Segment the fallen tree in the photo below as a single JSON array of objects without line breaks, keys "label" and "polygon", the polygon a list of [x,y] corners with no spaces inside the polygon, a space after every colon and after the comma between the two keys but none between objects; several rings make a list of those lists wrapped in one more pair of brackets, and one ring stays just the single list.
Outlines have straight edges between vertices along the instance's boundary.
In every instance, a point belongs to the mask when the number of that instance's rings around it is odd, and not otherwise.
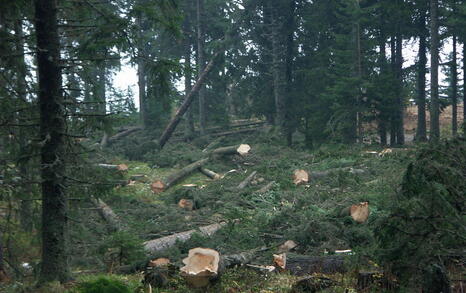
[{"label": "fallen tree", "polygon": [[253,171],[250,175],[245,178],[237,187],[237,189],[241,189],[240,190],[245,188],[253,179],[256,176],[257,172],[258,171]]},{"label": "fallen tree", "polygon": [[[120,139],[132,133],[142,130],[144,128],[141,126],[134,126],[136,127],[131,127],[125,130],[114,135],[106,140],[107,141],[103,140],[101,141],[105,143],[106,144],[111,144]],[[107,145],[102,144],[102,147],[104,147]]]},{"label": "fallen tree", "polygon": [[198,229],[194,229],[178,233],[148,241],[144,242],[144,247],[145,251],[149,254],[153,254],[164,250],[175,245],[177,241],[185,242],[190,239],[193,234],[197,232],[205,236],[211,236],[221,228],[227,224],[226,222],[220,222],[222,223],[217,223],[205,226],[199,227]]},{"label": "fallen tree", "polygon": [[210,170],[203,167],[202,167],[198,169],[201,173],[214,180],[220,179],[221,177],[222,176],[215,172]]},{"label": "fallen tree", "polygon": [[191,90],[187,95],[183,103],[177,111],[175,115],[171,120],[162,134],[159,140],[159,145],[160,149],[162,149],[173,133],[180,121],[181,121],[182,117],[188,109],[197,93],[205,81],[208,74],[213,68],[215,58],[219,55],[223,50],[214,54],[214,55],[199,77],[195,84]]},{"label": "fallen tree", "polygon": [[117,164],[119,165],[107,164],[101,163],[97,165],[99,167],[109,169],[114,169],[120,171],[126,171],[128,170],[128,166],[125,164]]},{"label": "fallen tree", "polygon": [[151,184],[151,188],[154,193],[160,193],[166,190],[177,183],[178,182],[185,177],[201,167],[210,160],[208,159],[210,158],[205,158],[190,164],[178,171],[168,176],[164,181],[158,180]]},{"label": "fallen tree", "polygon": [[100,215],[108,225],[112,231],[118,231],[122,229],[122,224],[119,218],[113,210],[102,200],[98,198],[91,196],[90,200],[97,209]]},{"label": "fallen tree", "polygon": [[[195,171],[201,168],[213,157],[218,155],[235,154],[244,155],[248,154],[251,148],[248,144],[244,144],[232,146],[219,148],[214,150],[210,152],[206,158],[197,161],[188,165],[180,170],[175,172],[171,174],[164,180],[158,180],[154,181],[151,185],[151,190],[155,193],[160,193],[165,191],[174,185],[181,180]],[[214,175],[209,172],[210,175]],[[203,170],[206,171],[206,169]]]},{"label": "fallen tree", "polygon": [[297,275],[299,276],[306,275],[310,275],[316,273],[330,274],[339,273],[344,273],[348,270],[345,266],[345,256],[341,255],[319,256],[313,256],[286,254],[282,254],[280,258],[274,257],[274,265],[281,269],[288,272],[293,275]]}]

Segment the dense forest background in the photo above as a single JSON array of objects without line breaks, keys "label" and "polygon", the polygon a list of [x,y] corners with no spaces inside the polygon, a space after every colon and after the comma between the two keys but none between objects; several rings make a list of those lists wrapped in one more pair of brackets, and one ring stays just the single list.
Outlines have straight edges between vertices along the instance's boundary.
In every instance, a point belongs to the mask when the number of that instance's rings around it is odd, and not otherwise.
[{"label": "dense forest background", "polygon": [[[466,97],[466,2],[459,0],[123,0],[1,0],[0,11],[0,289],[22,292],[52,283],[56,291],[83,290],[82,284],[94,284],[85,278],[65,288],[74,277],[91,272],[121,272],[150,256],[143,241],[216,223],[229,223],[215,235],[199,235],[159,255],[179,260],[194,246],[209,247],[228,255],[254,250],[262,264],[277,242],[292,239],[299,244],[296,254],[317,256],[337,250],[351,248],[350,263],[361,272],[338,285],[343,291],[357,283],[359,290],[397,290],[408,288],[406,292],[449,292],[464,283],[465,205],[465,167]],[[340,217],[340,210],[360,202],[372,205],[369,221],[362,224]],[[132,89],[122,90],[112,78],[129,66],[137,69],[137,97]],[[197,170],[216,180],[210,185],[194,175],[197,189],[182,183]],[[212,292],[223,292],[234,285],[227,283],[245,272],[232,272],[221,285],[210,284]],[[307,169],[311,180],[294,182],[291,177],[294,169]],[[161,282],[173,291],[187,289],[174,281]],[[177,207],[183,199],[192,201],[192,208]],[[368,280],[359,265],[372,272]],[[247,143],[252,152],[236,148]],[[375,283],[376,272],[385,276]],[[208,164],[221,174],[203,168]],[[102,218],[87,215],[99,211]]]}]

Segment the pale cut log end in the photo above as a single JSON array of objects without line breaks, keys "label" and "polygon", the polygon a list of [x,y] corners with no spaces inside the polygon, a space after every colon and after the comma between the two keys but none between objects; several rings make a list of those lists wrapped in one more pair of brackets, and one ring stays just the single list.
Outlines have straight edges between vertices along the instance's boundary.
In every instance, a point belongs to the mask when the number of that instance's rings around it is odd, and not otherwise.
[{"label": "pale cut log end", "polygon": [[117,170],[122,171],[126,171],[128,170],[128,166],[125,164],[121,164],[117,165]]},{"label": "pale cut log end", "polygon": [[219,267],[220,258],[220,254],[216,251],[212,249],[206,248],[194,248],[189,250],[188,257],[182,260],[185,266],[180,269],[182,275],[190,286],[198,288],[204,287],[208,285],[211,279],[217,276]]},{"label": "pale cut log end", "polygon": [[352,205],[350,208],[350,214],[354,221],[358,223],[362,223],[366,222],[369,216],[370,212],[369,207],[369,203],[367,202],[360,202],[362,203]]},{"label": "pale cut log end", "polygon": [[284,253],[280,254],[273,254],[273,262],[275,266],[280,270],[278,271],[284,271],[286,268],[286,254]]},{"label": "pale cut log end", "polygon": [[299,185],[306,184],[309,182],[309,175],[307,171],[303,170],[295,170],[293,176],[293,182],[295,185]]},{"label": "pale cut log end", "polygon": [[151,184],[151,189],[154,193],[158,194],[161,193],[166,190],[166,186],[165,183],[159,180],[157,180]]},{"label": "pale cut log end", "polygon": [[179,207],[188,211],[192,211],[194,208],[194,202],[192,200],[186,199],[181,199],[178,203],[178,205]]},{"label": "pale cut log end", "polygon": [[237,149],[237,153],[241,155],[242,156],[249,154],[249,152],[251,149],[250,145],[246,144],[241,144]]}]

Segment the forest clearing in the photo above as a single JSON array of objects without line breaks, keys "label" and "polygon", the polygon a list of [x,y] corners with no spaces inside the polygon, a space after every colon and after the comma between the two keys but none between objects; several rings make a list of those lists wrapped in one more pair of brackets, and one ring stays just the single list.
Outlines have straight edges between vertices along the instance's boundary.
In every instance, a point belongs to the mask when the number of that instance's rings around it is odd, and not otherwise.
[{"label": "forest clearing", "polygon": [[466,44],[466,1],[453,0],[174,0],[0,0],[0,293],[65,293],[276,292],[363,292],[464,293],[466,289]]}]

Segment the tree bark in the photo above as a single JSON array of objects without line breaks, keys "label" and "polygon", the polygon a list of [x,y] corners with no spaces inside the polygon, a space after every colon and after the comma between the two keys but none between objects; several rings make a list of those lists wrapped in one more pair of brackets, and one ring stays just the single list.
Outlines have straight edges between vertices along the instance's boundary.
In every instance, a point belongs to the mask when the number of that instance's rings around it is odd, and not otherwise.
[{"label": "tree bark", "polygon": [[452,98],[452,132],[453,136],[457,136],[458,126],[458,115],[457,111],[458,89],[458,83],[457,60],[457,39],[456,35],[453,35],[453,48],[451,64],[451,74],[452,74],[451,78]]},{"label": "tree bark", "polygon": [[195,171],[201,167],[205,164],[211,159],[209,158],[205,158],[188,165],[182,169],[168,176],[165,180],[161,181],[157,181],[152,184],[152,190],[157,193],[159,193],[165,191],[187,176]]},{"label": "tree bark", "polygon": [[466,41],[464,42],[463,43],[463,133],[466,134]]},{"label": "tree bark", "polygon": [[[380,76],[384,78],[387,72],[386,63],[386,37],[384,28],[385,22],[385,16],[382,10],[381,15],[381,19],[379,41],[379,59]],[[381,145],[387,145],[387,124],[388,116],[385,109],[384,103],[380,100],[380,107],[379,111],[380,111],[378,119],[378,127]]]},{"label": "tree bark", "polygon": [[222,221],[221,223],[217,223],[205,226],[199,227],[198,229],[194,229],[187,231],[174,234],[160,238],[144,242],[144,247],[145,251],[149,254],[154,254],[158,252],[162,251],[175,245],[177,241],[185,242],[190,239],[193,234],[197,232],[204,236],[210,236],[217,232],[220,229],[228,223]]},{"label": "tree bark", "polygon": [[431,93],[430,136],[430,140],[435,142],[440,139],[439,110],[439,88],[438,81],[439,59],[439,41],[438,8],[438,0],[430,0],[431,22],[431,89]]},{"label": "tree bark", "polygon": [[[184,56],[185,60],[184,69],[184,75],[185,95],[187,96],[192,89],[192,78],[191,55],[191,40],[189,30],[190,32],[190,13],[187,11],[185,11],[185,19],[183,24],[184,42],[185,40],[184,47],[185,52]],[[192,108],[187,110],[187,121],[186,136],[190,139],[194,134],[195,130],[194,125],[194,120]]]},{"label": "tree bark", "polygon": [[257,173],[257,171],[253,171],[250,175],[245,178],[236,188],[240,190],[245,188],[253,179]]},{"label": "tree bark", "polygon": [[285,103],[282,89],[283,85],[282,74],[282,63],[280,54],[281,48],[280,36],[279,29],[279,19],[276,10],[270,2],[271,22],[272,59],[273,87],[274,98],[275,106],[275,125],[281,133],[285,133],[285,126],[284,128],[285,118],[286,105]]},{"label": "tree bark", "polygon": [[208,73],[212,70],[216,56],[221,52],[219,50],[213,57],[200,76],[192,89],[186,97],[183,103],[177,111],[175,115],[165,129],[159,140],[159,146],[161,150],[173,133],[180,121],[182,117],[187,110],[191,104],[195,95],[199,90],[201,86],[204,82],[206,78]]},{"label": "tree bark", "polygon": [[293,111],[294,104],[293,101],[293,67],[294,45],[295,17],[295,12],[296,0],[289,0],[287,6],[288,10],[286,18],[286,26],[285,24],[287,38],[286,43],[285,70],[285,80],[286,94],[287,96],[285,102],[286,106],[285,113],[285,128],[287,143],[288,146],[292,146],[293,142],[293,133],[296,126],[296,122],[294,118]]},{"label": "tree bark", "polygon": [[66,282],[69,277],[67,242],[68,227],[67,206],[67,197],[65,193],[65,171],[66,166],[64,132],[65,134],[65,116],[61,86],[60,47],[57,20],[57,0],[35,0],[35,27],[37,38],[37,57],[39,88],[40,122],[40,134],[42,145],[41,153],[42,201],[42,258],[39,283],[54,281]]},{"label": "tree bark", "polygon": [[[198,71],[200,75],[205,69],[205,56],[204,45],[205,41],[204,24],[204,0],[197,0],[197,53]],[[206,129],[206,100],[205,102],[206,95],[205,91],[206,91],[205,85],[201,84],[199,91],[199,122],[200,134],[204,136]]]},{"label": "tree bark", "polygon": [[121,132],[114,135],[108,139],[108,144],[114,143],[116,141],[134,132],[139,131],[143,129],[143,127],[139,126],[134,126],[136,127],[132,127],[126,130]]},{"label": "tree bark", "polygon": [[337,273],[344,273],[348,270],[345,266],[345,256],[340,255],[326,256],[314,256],[292,255],[287,255],[286,259],[286,263],[285,270],[291,274],[300,276],[305,275],[310,275],[314,273],[332,274]]},{"label": "tree bark", "polygon": [[145,127],[147,126],[147,120],[146,99],[146,92],[147,82],[145,62],[146,52],[146,46],[143,40],[143,36],[145,31],[145,23],[140,12],[136,20],[139,28],[138,32],[140,40],[138,44],[138,57],[137,70],[138,78],[139,100],[140,123]]},{"label": "tree bark", "polygon": [[427,140],[426,113],[426,83],[427,49],[427,44],[426,37],[427,39],[426,22],[426,10],[422,9],[419,24],[420,35],[419,36],[419,49],[418,54],[419,58],[418,63],[418,85],[417,83],[418,93],[417,100],[418,116],[416,134],[416,140],[423,142]]},{"label": "tree bark", "polygon": [[220,179],[222,177],[217,173],[215,172],[205,168],[201,167],[200,169],[199,167],[199,170],[201,173],[214,180]]},{"label": "tree bark", "polygon": [[99,213],[101,216],[109,226],[112,231],[120,231],[122,228],[122,224],[119,218],[114,212],[105,202],[98,198],[92,197],[91,196],[91,201],[96,208],[97,208]]},{"label": "tree bark", "polygon": [[396,145],[402,145],[405,143],[404,128],[404,115],[403,82],[403,75],[402,77],[403,69],[403,61],[402,42],[403,38],[401,30],[401,24],[399,23],[397,24],[396,47],[396,75],[397,83],[396,114]]}]

